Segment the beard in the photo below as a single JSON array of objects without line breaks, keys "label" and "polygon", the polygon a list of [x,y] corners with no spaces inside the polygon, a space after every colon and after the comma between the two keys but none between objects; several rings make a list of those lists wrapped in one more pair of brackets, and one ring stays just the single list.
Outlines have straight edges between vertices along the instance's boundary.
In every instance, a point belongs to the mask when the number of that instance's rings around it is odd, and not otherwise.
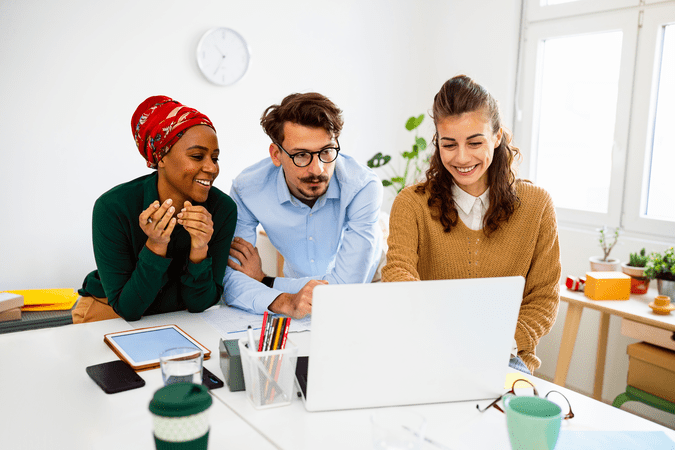
[{"label": "beard", "polygon": [[[324,174],[317,177],[308,177],[300,178],[299,181],[303,184],[298,187],[298,191],[307,199],[315,199],[319,197],[324,194],[327,190],[330,177]],[[305,186],[311,183],[318,183],[318,186]]]}]

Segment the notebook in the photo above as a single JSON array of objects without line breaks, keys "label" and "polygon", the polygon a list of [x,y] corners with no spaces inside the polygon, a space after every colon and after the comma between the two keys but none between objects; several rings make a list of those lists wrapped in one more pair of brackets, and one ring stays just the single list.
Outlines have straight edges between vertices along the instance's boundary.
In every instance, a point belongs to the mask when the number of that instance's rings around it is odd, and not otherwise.
[{"label": "notebook", "polygon": [[486,399],[496,398],[502,393],[525,282],[523,276],[494,278],[343,285],[319,285],[313,290],[311,335],[308,360],[300,358],[296,370],[296,380],[308,411],[321,411]]}]

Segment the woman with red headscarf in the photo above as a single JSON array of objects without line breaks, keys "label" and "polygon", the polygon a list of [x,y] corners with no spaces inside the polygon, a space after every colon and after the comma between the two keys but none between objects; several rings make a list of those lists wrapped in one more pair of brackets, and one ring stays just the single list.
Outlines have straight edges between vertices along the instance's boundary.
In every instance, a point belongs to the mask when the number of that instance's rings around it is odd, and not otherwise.
[{"label": "woman with red headscarf", "polygon": [[85,277],[78,304],[73,312],[74,324],[122,316],[125,320],[137,320],[146,315],[187,309],[191,312],[201,312],[218,302],[223,292],[222,282],[236,223],[236,205],[230,197],[212,185],[219,172],[218,159],[220,151],[214,126],[206,116],[166,96],[153,96],[141,103],[132,116],[131,129],[138,149],[154,172],[113,188],[101,196],[94,205],[92,235],[97,269]]}]

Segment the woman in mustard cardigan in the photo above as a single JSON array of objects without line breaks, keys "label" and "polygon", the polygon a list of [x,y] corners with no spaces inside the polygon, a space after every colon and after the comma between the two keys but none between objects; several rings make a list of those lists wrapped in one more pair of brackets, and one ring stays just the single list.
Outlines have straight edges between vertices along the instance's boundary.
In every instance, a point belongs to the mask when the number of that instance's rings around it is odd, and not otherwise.
[{"label": "woman in mustard cardigan", "polygon": [[560,259],[556,218],[553,202],[547,192],[527,181],[516,178],[514,163],[520,156],[519,150],[511,144],[511,135],[502,125],[497,102],[484,88],[467,76],[459,75],[447,81],[434,98],[433,116],[436,132],[433,141],[435,149],[424,182],[404,189],[395,199],[390,216],[390,231],[387,263],[382,272],[382,281],[398,281],[523,276],[526,281],[516,329],[510,366],[526,372],[534,371],[541,363],[534,352],[540,338],[549,332],[556,318],[559,300]]}]

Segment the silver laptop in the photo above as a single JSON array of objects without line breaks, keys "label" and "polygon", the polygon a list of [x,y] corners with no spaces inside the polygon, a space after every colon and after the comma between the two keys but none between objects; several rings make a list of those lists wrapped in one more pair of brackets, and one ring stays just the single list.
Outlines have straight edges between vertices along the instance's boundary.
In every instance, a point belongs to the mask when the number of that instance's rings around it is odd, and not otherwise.
[{"label": "silver laptop", "polygon": [[296,374],[307,411],[319,411],[472,400],[495,398],[502,395],[525,282],[523,277],[492,278],[344,285],[320,285],[313,290],[313,298],[309,358],[299,358]]}]

